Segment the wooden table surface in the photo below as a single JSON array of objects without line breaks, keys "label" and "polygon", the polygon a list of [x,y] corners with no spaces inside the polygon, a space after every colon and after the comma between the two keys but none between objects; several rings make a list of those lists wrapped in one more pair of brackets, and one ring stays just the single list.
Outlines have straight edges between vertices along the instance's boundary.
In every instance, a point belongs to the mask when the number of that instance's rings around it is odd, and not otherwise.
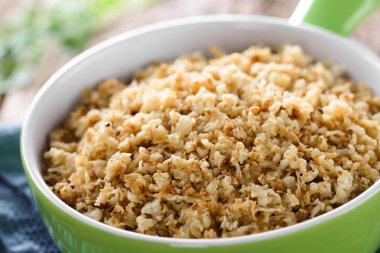
[{"label": "wooden table surface", "polygon": [[[149,24],[160,21],[176,18],[198,15],[210,14],[235,13],[276,16],[286,18],[290,16],[298,1],[296,0],[162,0],[156,4],[130,14],[115,22],[105,29],[96,34],[89,43],[90,46],[112,36],[140,26]],[[41,86],[52,73],[69,60],[68,56],[63,56],[59,54],[57,48],[49,48],[35,76],[30,85],[25,88],[13,91],[6,95],[0,98],[0,122],[4,122],[21,123],[29,106],[32,99]],[[373,49],[379,56],[380,53],[380,35],[379,31],[380,19],[380,7],[360,26],[354,34],[354,37]],[[5,16],[6,12],[12,11],[12,1],[4,1],[0,7],[0,19]]]}]

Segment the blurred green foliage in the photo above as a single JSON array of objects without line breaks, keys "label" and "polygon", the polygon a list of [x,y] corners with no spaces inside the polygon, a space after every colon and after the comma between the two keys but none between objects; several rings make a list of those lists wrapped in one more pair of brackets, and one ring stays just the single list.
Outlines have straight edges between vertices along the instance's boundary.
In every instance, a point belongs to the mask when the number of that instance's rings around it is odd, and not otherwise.
[{"label": "blurred green foliage", "polygon": [[0,93],[6,92],[14,88],[22,86],[29,83],[45,52],[51,43],[57,43],[64,53],[74,54],[84,49],[91,35],[114,19],[131,11],[140,8],[157,0],[72,0],[56,1],[48,7],[44,1],[33,0],[26,9],[10,18],[6,23],[1,25],[0,30]]}]

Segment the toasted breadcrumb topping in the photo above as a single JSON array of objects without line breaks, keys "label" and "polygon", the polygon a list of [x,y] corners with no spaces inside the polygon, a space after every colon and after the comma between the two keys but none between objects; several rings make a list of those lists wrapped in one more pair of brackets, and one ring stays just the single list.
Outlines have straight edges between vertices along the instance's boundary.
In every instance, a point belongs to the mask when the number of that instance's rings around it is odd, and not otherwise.
[{"label": "toasted breadcrumb topping", "polygon": [[225,55],[221,49],[213,48],[218,57],[208,59],[198,53],[183,56],[169,63],[155,63],[135,73],[133,81],[128,85],[112,79],[104,82],[96,89],[86,90],[79,106],[70,113],[63,126],[53,131],[50,136],[49,148],[44,154],[44,178],[56,195],[74,209],[95,220],[123,229],[151,235],[185,238],[209,238],[230,237],[262,232],[292,225],[325,213],[351,200],[369,187],[379,178],[380,159],[380,97],[374,97],[365,84],[356,85],[339,67],[316,61],[296,45],[287,45],[277,52],[268,47],[253,46],[242,52]]}]

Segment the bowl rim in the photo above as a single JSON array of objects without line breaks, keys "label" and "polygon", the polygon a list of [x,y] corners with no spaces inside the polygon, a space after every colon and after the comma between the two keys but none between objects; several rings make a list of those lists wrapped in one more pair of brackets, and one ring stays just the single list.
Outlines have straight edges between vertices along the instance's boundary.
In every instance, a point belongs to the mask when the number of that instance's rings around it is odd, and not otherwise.
[{"label": "bowl rim", "polygon": [[348,39],[319,27],[307,24],[303,24],[295,26],[289,23],[286,19],[274,17],[260,16],[240,14],[218,14],[216,15],[204,15],[168,20],[141,27],[112,37],[91,47],[72,59],[52,75],[45,83],[34,98],[29,108],[22,127],[20,140],[21,148],[21,158],[23,162],[25,172],[37,188],[46,199],[56,207],[76,221],[84,223],[92,228],[118,236],[143,241],[155,243],[168,244],[175,247],[201,247],[231,245],[256,242],[275,238],[301,231],[342,215],[348,212],[362,204],[380,191],[380,179],[369,188],[358,196],[338,208],[316,217],[290,226],[256,234],[246,235],[228,238],[202,239],[189,239],[162,237],[142,234],[113,227],[104,223],[96,221],[75,210],[60,199],[51,191],[43,179],[36,161],[41,158],[34,159],[28,148],[28,135],[29,123],[32,119],[38,105],[38,101],[45,94],[47,90],[52,88],[56,82],[77,65],[92,55],[96,54],[109,47],[117,44],[134,37],[161,30],[202,23],[208,23],[241,22],[261,24],[270,24],[298,30],[312,32],[318,34],[318,36],[324,36],[334,40],[336,44],[343,43],[353,51],[362,53],[362,57],[370,64],[375,65],[380,71],[380,62],[374,54],[370,53],[368,49],[363,47],[357,43],[353,43]]}]

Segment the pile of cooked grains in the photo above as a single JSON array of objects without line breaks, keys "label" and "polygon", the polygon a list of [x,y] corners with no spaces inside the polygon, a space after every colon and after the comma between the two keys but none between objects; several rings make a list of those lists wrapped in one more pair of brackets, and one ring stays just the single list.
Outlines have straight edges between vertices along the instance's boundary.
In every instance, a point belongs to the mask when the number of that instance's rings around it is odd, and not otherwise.
[{"label": "pile of cooked grains", "polygon": [[56,195],[74,209],[95,220],[123,229],[151,235],[186,238],[209,238],[230,237],[262,232],[292,225],[325,213],[347,202],[368,188],[379,178],[380,164],[380,97],[374,97],[365,84],[356,85],[339,67],[326,63],[317,62],[297,45],[287,45],[277,51],[267,47],[252,46],[241,53],[226,54],[214,47],[215,58],[209,59],[197,53],[181,57],[169,63],[155,63],[135,73],[132,83],[127,84],[111,79],[102,83],[95,89],[85,91],[81,103],[67,118],[62,128],[54,130],[50,135],[49,148],[44,154],[44,178]]}]

